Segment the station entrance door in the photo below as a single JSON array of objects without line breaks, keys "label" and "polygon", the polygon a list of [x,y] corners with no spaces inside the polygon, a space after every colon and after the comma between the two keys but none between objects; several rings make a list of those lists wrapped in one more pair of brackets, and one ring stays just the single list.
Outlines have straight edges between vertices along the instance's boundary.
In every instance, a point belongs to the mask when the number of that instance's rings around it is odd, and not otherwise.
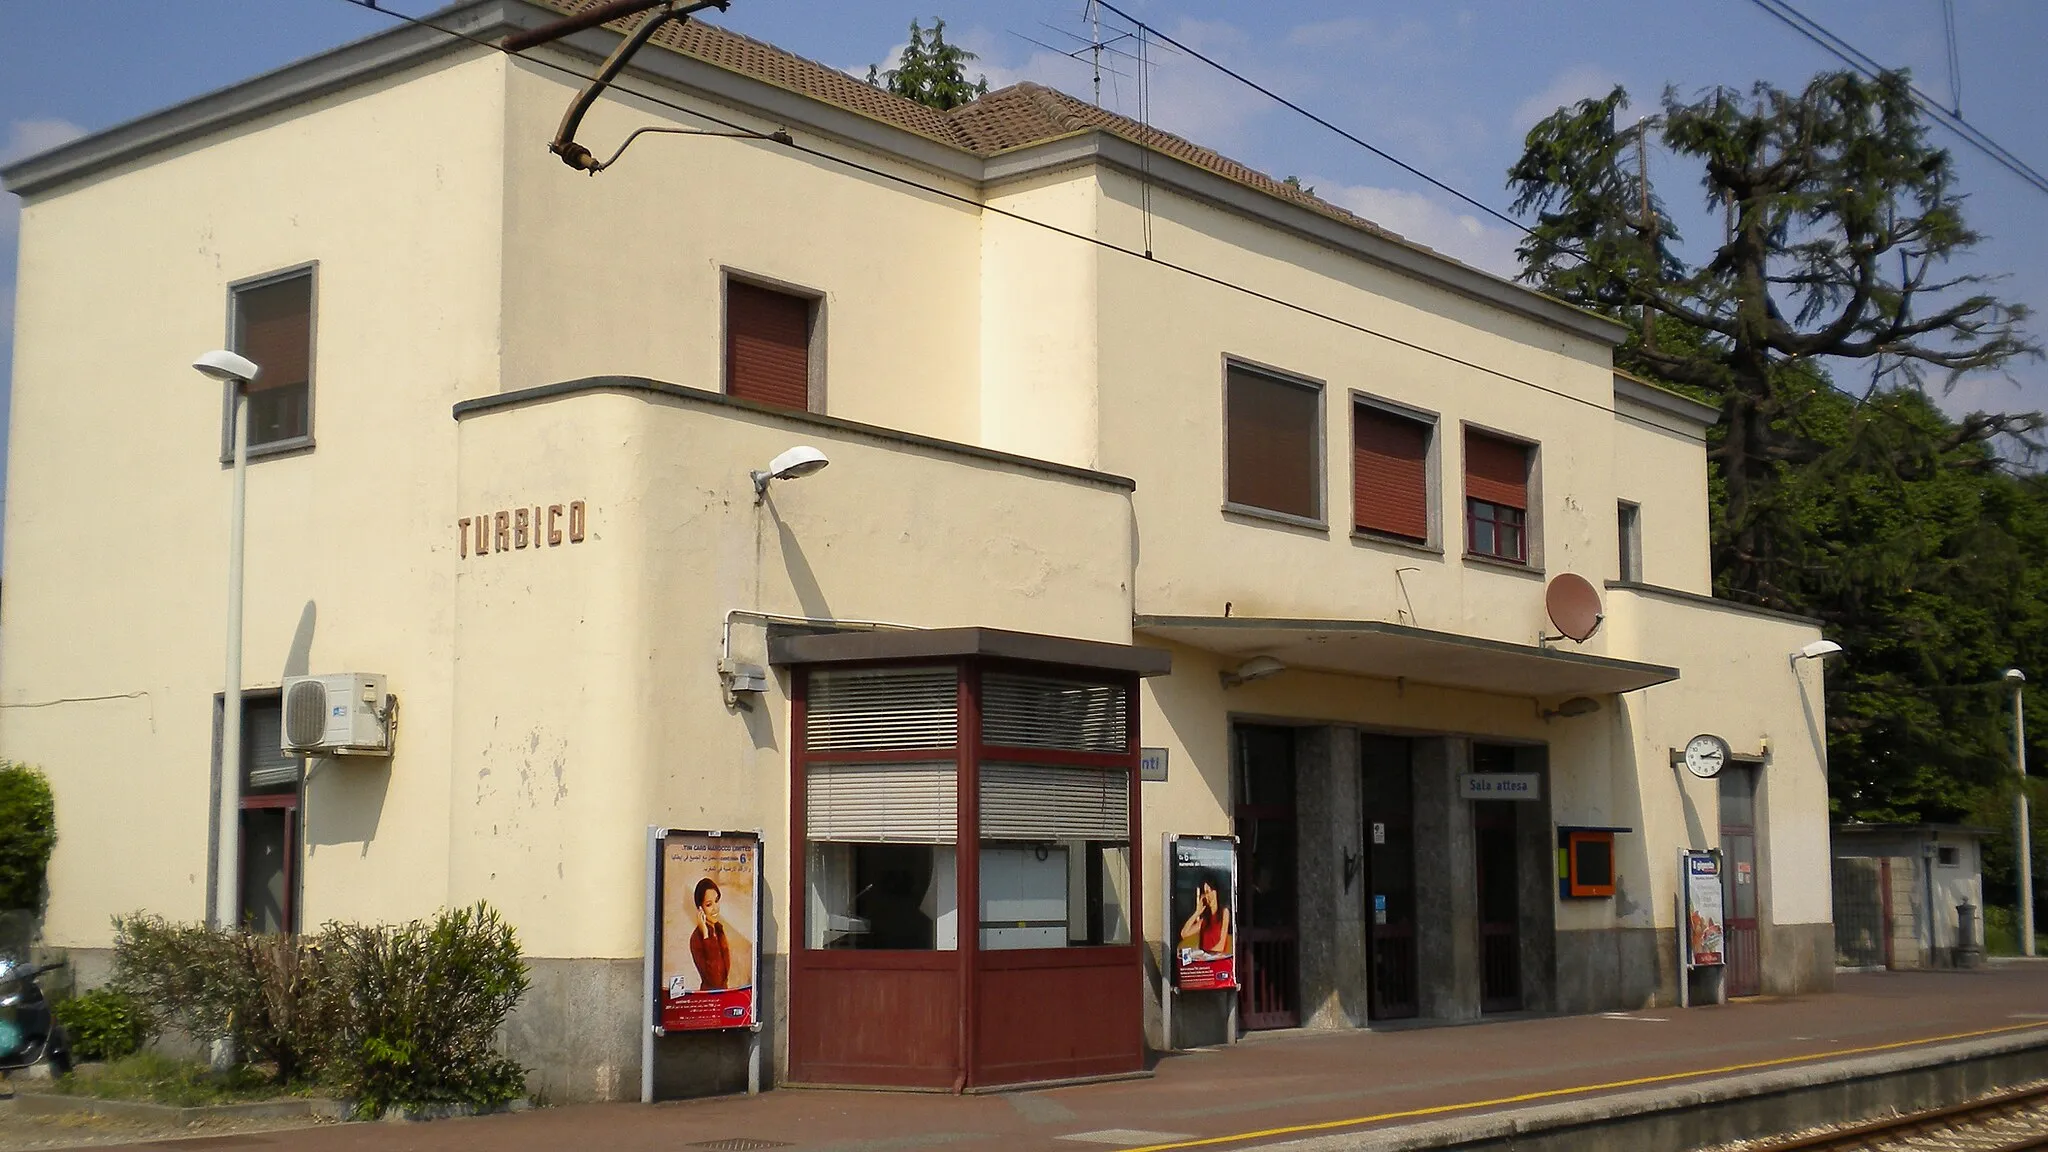
[{"label": "station entrance door", "polygon": [[1419,1009],[1417,962],[1412,740],[1369,733],[1361,736],[1360,756],[1366,867],[1362,888],[1367,936],[1369,982],[1368,1017],[1374,1021],[1414,1017]]},{"label": "station entrance door", "polygon": [[1234,814],[1239,856],[1238,908],[1241,975],[1240,1019],[1246,1029],[1290,1028],[1299,1025],[1299,931],[1297,913],[1297,845],[1295,728],[1242,724],[1235,729]]}]

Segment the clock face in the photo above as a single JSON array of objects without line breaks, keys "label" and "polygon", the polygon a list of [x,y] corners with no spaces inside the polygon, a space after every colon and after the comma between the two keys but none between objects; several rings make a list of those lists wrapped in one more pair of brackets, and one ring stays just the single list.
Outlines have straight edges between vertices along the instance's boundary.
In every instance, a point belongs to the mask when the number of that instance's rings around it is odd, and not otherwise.
[{"label": "clock face", "polygon": [[1705,779],[1716,777],[1728,762],[1730,750],[1726,741],[1715,735],[1701,734],[1688,741],[1683,752],[1683,762],[1688,771],[1697,777]]}]

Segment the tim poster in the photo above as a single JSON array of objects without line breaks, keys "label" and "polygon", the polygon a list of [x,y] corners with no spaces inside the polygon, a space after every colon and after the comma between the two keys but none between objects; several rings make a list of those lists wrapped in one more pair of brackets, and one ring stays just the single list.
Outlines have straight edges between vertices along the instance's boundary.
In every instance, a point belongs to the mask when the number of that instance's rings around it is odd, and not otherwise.
[{"label": "tim poster", "polygon": [[1182,992],[1238,988],[1235,966],[1236,921],[1235,887],[1236,857],[1234,840],[1227,837],[1180,837],[1172,840],[1171,922],[1175,932],[1175,984]]},{"label": "tim poster", "polygon": [[659,882],[661,915],[656,1020],[665,1032],[749,1027],[755,1024],[759,914],[760,841],[755,835],[670,833],[662,844]]},{"label": "tim poster", "polygon": [[1694,967],[1722,965],[1725,961],[1725,927],[1722,892],[1717,859],[1707,852],[1686,852],[1684,856],[1690,965]]}]

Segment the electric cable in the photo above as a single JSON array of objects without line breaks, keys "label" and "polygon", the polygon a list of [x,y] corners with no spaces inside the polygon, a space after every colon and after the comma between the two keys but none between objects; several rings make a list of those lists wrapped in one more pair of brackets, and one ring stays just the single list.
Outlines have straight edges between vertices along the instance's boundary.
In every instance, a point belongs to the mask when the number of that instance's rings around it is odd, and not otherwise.
[{"label": "electric cable", "polygon": [[[2048,194],[2048,177],[2035,169],[1957,113],[1950,112],[1917,86],[1909,83],[1908,87],[1916,105],[1932,119],[2040,191]],[[1861,72],[1874,79],[1882,72],[1891,71],[1832,31],[1801,12],[1786,0],[1751,0],[1761,9]]]},{"label": "electric cable", "polygon": [[[1369,326],[1164,258],[984,202],[975,198],[795,141],[784,144],[772,135],[616,82],[611,90],[732,130],[737,137],[777,143],[782,147],[883,180],[1073,239],[1095,247],[1151,263],[1211,285],[1342,327],[1434,358],[1533,389],[1647,427],[1663,430],[1663,426],[1619,411],[1610,406],[1378,330]],[[475,35],[380,6],[377,0],[342,0],[348,3],[456,38],[587,82],[593,78],[564,64],[507,49]]]}]

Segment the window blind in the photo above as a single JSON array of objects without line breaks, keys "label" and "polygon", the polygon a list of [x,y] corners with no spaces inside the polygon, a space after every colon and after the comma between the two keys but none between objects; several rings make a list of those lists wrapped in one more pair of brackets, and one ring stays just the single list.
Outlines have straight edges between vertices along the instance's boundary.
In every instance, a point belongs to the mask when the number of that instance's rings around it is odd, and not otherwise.
[{"label": "window blind", "polygon": [[1128,771],[1027,764],[984,764],[980,774],[980,835],[987,840],[1126,840],[1130,835],[1129,778]]},{"label": "window blind", "polygon": [[312,275],[308,273],[234,292],[236,351],[258,364],[260,371],[256,379],[248,383],[250,444],[255,445],[304,437],[310,433],[308,402],[312,346]]},{"label": "window blind", "polygon": [[727,393],[736,397],[800,411],[810,408],[810,334],[811,300],[737,281],[727,284]]},{"label": "window blind", "polygon": [[991,745],[1108,753],[1128,752],[1127,718],[1125,692],[1121,686],[1039,676],[989,672],[982,679],[982,741]]},{"label": "window blind", "polygon": [[1465,490],[1468,497],[1527,511],[1528,506],[1529,449],[1526,445],[1468,430],[1465,437]]},{"label": "window blind", "polygon": [[816,669],[809,673],[804,736],[808,751],[950,748],[957,744],[957,672],[951,667],[864,669]]},{"label": "window blind", "polygon": [[950,761],[918,763],[811,764],[805,769],[807,839],[814,841],[953,843],[956,838],[956,766]]},{"label": "window blind", "polygon": [[1314,519],[1321,516],[1317,442],[1321,393],[1316,388],[1233,367],[1228,371],[1226,407],[1227,497],[1229,502]]},{"label": "window blind", "polygon": [[281,750],[281,702],[276,700],[251,701],[245,698],[243,705],[243,740],[241,752],[244,769],[245,789],[249,791],[279,791],[296,785],[300,777],[302,762],[300,758],[286,755]]},{"label": "window blind", "polygon": [[1354,406],[1353,506],[1355,527],[1426,542],[1429,531],[1427,459],[1432,426],[1370,405],[1358,404]]}]

